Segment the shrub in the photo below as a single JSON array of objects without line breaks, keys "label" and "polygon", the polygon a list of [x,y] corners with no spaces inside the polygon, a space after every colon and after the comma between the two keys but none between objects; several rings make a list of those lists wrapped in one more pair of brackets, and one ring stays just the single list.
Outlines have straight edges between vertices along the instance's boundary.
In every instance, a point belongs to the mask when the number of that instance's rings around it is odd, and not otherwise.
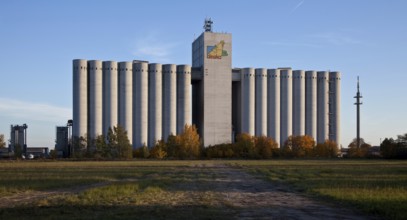
[{"label": "shrub", "polygon": [[204,149],[204,156],[207,158],[233,158],[234,156],[234,145],[230,143],[228,144],[222,144],[211,146],[208,147]]},{"label": "shrub", "polygon": [[278,149],[278,144],[271,138],[269,138],[265,136],[255,137],[255,146],[257,150],[259,157],[263,158],[264,159],[268,159],[272,157]]},{"label": "shrub", "polygon": [[165,142],[163,140],[159,140],[156,145],[150,150],[150,158],[160,159],[164,159],[167,155],[166,146]]},{"label": "shrub", "polygon": [[354,158],[364,158],[368,156],[369,149],[371,146],[371,145],[366,143],[363,138],[360,138],[360,147],[357,147],[357,139],[355,138],[348,146],[349,149],[348,152],[349,157]]},{"label": "shrub", "polygon": [[185,125],[184,130],[182,133],[176,136],[172,135],[169,136],[166,144],[167,146],[167,153],[169,157],[181,159],[198,159],[201,155],[201,148],[200,139],[195,126],[193,125]]},{"label": "shrub", "polygon": [[338,156],[339,150],[336,142],[328,140],[327,140],[323,143],[318,143],[314,149],[314,156],[317,157],[330,158],[334,158]]},{"label": "shrub", "polygon": [[255,144],[253,136],[250,136],[252,135],[245,133],[241,133],[243,134],[239,134],[236,139],[236,143],[234,144],[235,148],[234,153],[235,157],[245,158],[249,158],[255,156]]},{"label": "shrub", "polygon": [[148,158],[150,156],[150,152],[147,146],[144,145],[141,147],[133,150],[133,157],[140,158]]}]

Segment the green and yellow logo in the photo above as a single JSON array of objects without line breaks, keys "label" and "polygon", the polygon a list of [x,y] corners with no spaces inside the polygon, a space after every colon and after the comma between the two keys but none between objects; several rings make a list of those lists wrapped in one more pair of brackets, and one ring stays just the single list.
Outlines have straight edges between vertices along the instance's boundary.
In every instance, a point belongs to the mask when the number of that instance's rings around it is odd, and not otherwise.
[{"label": "green and yellow logo", "polygon": [[210,59],[221,59],[223,55],[224,56],[228,56],[228,54],[226,50],[223,50],[225,42],[222,40],[217,44],[213,46],[207,46],[207,58]]}]

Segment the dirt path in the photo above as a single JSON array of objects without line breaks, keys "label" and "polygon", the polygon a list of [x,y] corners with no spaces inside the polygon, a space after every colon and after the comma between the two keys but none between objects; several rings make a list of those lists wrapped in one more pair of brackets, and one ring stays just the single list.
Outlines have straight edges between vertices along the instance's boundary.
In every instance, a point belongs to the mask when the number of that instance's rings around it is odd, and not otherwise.
[{"label": "dirt path", "polygon": [[348,209],[341,207],[335,207],[331,204],[325,204],[322,202],[311,199],[292,191],[286,186],[273,184],[264,180],[255,177],[247,173],[240,169],[227,166],[218,166],[211,169],[222,178],[216,178],[212,185],[212,190],[220,193],[219,197],[224,205],[235,208],[238,210],[234,217],[238,219],[329,219],[372,219],[372,216],[367,217]]}]

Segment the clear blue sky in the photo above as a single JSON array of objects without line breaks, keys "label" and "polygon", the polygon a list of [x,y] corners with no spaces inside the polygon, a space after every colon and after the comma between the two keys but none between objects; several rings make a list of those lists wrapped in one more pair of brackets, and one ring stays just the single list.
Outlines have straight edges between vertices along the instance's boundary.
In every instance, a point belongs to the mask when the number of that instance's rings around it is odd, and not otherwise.
[{"label": "clear blue sky", "polygon": [[294,69],[313,70],[336,70],[342,72],[342,142],[345,147],[355,136],[355,112],[354,99],[357,75],[360,75],[363,100],[361,126],[361,134],[370,144],[379,145],[380,138],[391,137],[407,132],[407,1],[349,0],[327,0],[233,1],[123,1],[87,1],[83,0],[53,1],[38,0],[34,1],[0,0],[0,132],[9,138],[10,124],[28,124],[28,146],[54,147],[55,126],[65,124],[72,116],[72,58],[126,61],[140,59],[164,63],[191,64],[191,42],[201,33],[204,17],[211,17],[214,21],[214,30],[218,32],[228,32],[233,34],[233,67],[273,68],[290,66]]}]

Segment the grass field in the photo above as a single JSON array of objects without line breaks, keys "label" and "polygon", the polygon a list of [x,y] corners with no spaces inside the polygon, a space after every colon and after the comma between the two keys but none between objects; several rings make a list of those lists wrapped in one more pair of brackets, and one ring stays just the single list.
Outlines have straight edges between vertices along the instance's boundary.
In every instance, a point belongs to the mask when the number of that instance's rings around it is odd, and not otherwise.
[{"label": "grass field", "polygon": [[[205,184],[198,184],[217,177],[214,173],[204,167],[215,163],[208,161],[138,161],[86,162],[41,162],[29,161],[23,162],[0,163],[0,202],[16,194],[29,197],[39,191],[49,191],[54,192],[50,196],[40,197],[34,201],[25,202],[21,205],[9,205],[0,209],[0,219],[128,219],[133,218],[146,219],[165,219],[170,218],[175,219],[198,216],[205,216],[205,218],[228,218],[227,212],[213,204],[215,192],[205,192]],[[81,186],[91,186],[78,189],[75,188]],[[67,189],[59,193],[59,189]],[[107,183],[101,185],[97,183]]]},{"label": "grass field", "polygon": [[230,218],[240,210],[223,201],[219,192],[211,188],[215,180],[228,178],[224,173],[216,172],[216,166],[225,166],[235,168],[274,183],[288,185],[290,190],[308,195],[319,200],[355,208],[369,214],[389,219],[407,219],[407,161],[361,160],[277,160],[259,161],[255,160],[239,161],[220,160],[218,161],[123,161],[101,162],[76,162],[70,161],[38,162],[34,161],[18,162],[0,161],[0,219],[112,219],[122,219],[137,218],[146,219],[189,218],[224,219]]},{"label": "grass field", "polygon": [[407,161],[364,160],[304,160],[278,161],[244,161],[232,162],[233,165],[242,167],[249,172],[262,177],[272,182],[280,182],[290,184],[295,190],[320,197],[322,199],[334,200],[342,204],[354,207],[368,213],[390,219],[407,219]]}]

